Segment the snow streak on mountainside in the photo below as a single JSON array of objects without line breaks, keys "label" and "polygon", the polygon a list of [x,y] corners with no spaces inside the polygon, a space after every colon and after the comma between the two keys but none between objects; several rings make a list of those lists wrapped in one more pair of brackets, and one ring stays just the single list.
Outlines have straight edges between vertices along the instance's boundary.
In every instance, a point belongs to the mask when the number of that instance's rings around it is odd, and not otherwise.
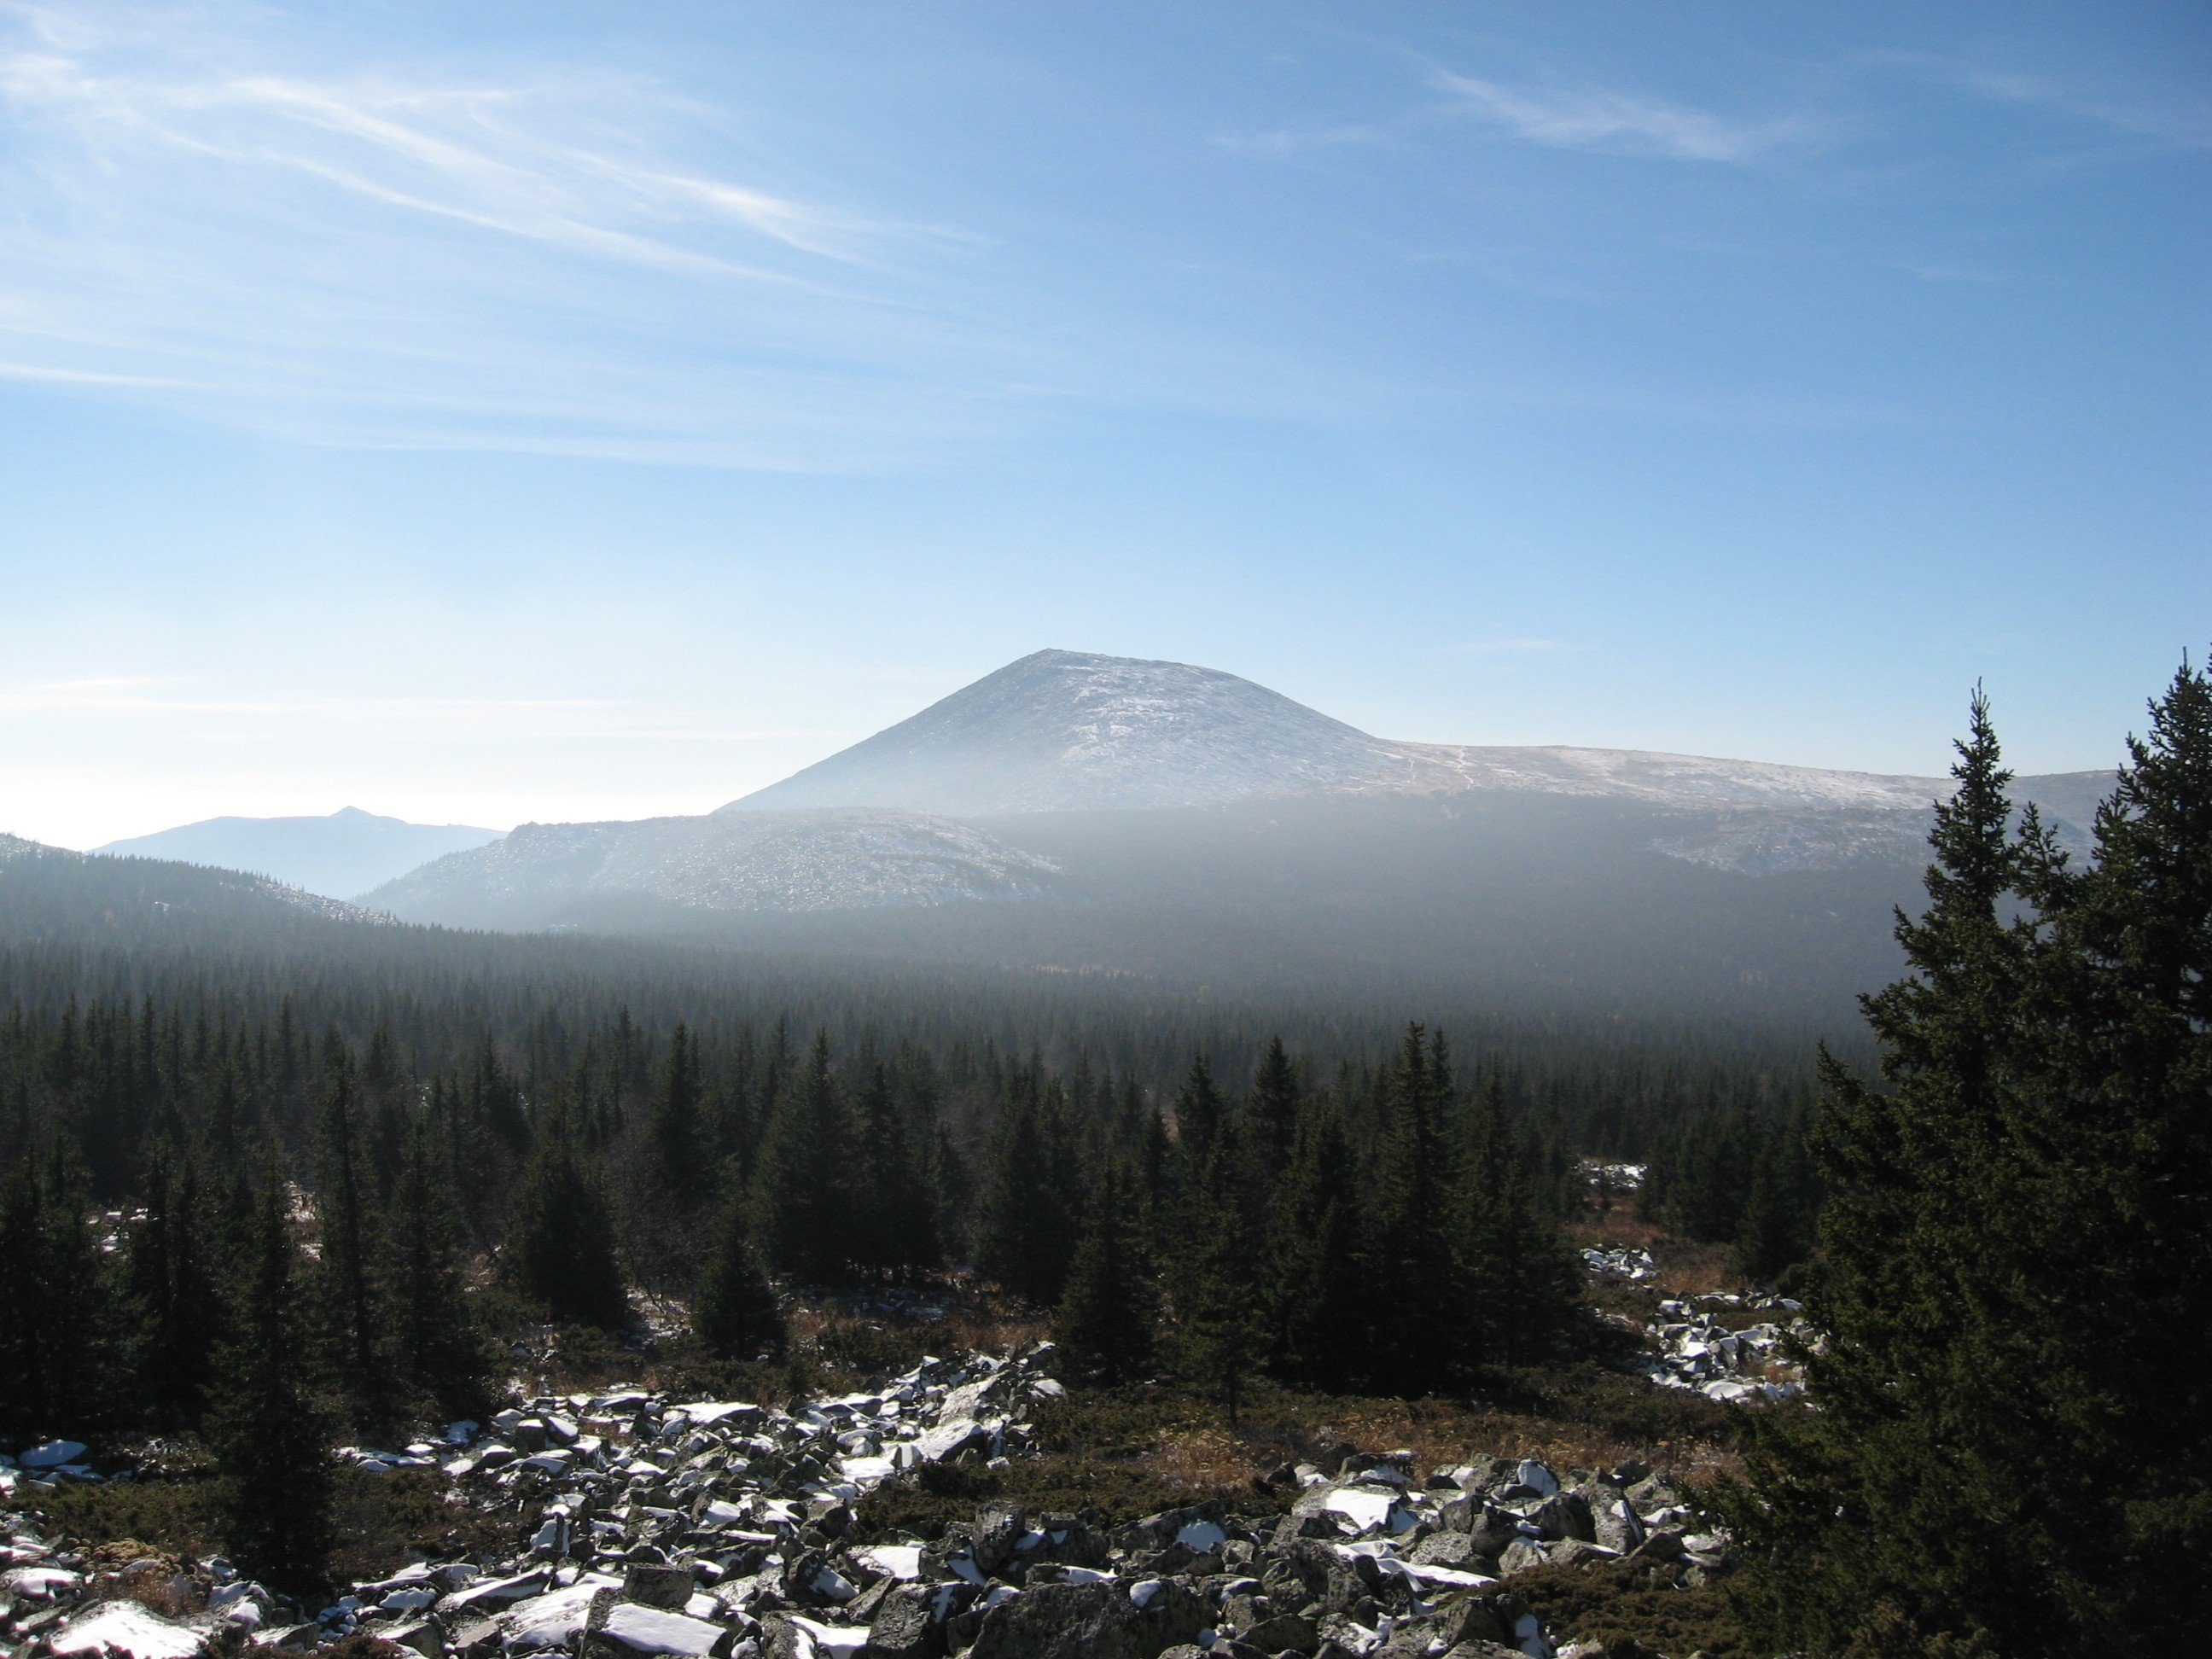
[{"label": "snow streak on mountainside", "polygon": [[726,812],[783,807],[874,806],[973,817],[1057,811],[1200,806],[1274,797],[1509,790],[1599,796],[1698,808],[1801,806],[1875,811],[1923,811],[1949,790],[1948,781],[1610,750],[1426,744],[1380,739],[1237,676],[1186,665],[1044,650],[1006,666],[883,732],[721,810]]},{"label": "snow streak on mountainside", "polygon": [[526,824],[491,845],[448,856],[380,888],[365,900],[401,918],[466,926],[545,926],[559,921],[576,901],[641,900],[679,909],[719,912],[803,912],[1034,898],[1057,889],[1059,871],[1053,860],[1006,847],[978,830],[917,814],[860,811],[771,812],[585,824]]}]

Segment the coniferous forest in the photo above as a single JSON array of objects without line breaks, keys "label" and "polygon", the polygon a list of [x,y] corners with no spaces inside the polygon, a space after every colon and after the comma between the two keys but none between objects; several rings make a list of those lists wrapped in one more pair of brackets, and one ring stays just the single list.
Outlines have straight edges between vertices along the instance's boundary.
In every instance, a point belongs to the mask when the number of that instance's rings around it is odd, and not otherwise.
[{"label": "coniferous forest", "polygon": [[[1707,1267],[1712,1283],[1786,1292],[1812,1408],[1787,1398],[1675,1425],[1712,1455],[1701,1470],[1730,1568],[1677,1589],[1743,1652],[2072,1654],[2180,1652],[2212,1601],[2212,681],[2185,665],[2131,746],[2086,860],[2014,811],[1990,709],[1979,701],[1937,816],[1923,909],[1898,921],[1907,971],[1825,1048],[1758,1030],[1481,1011],[1278,1006],[1170,988],[741,957],[582,939],[492,939],[231,908],[168,866],[0,865],[0,1448],[161,1441],[202,1448],[218,1495],[210,1513],[239,1569],[305,1595],[330,1580],[346,1444],[399,1444],[453,1419],[489,1419],[541,1366],[546,1331],[737,1386],[803,1386],[901,1308],[956,1304],[1058,1346],[1057,1372],[1079,1401],[1170,1400],[1233,1440],[1348,1401],[1434,1401],[1433,1411],[1568,1412],[1562,1381],[1610,1376],[1626,1305],[1585,1267],[1583,1248],[1627,1239]],[[1607,1419],[1615,1443],[1657,1447],[1645,1405]],[[1562,1568],[1539,1563],[1531,1605],[1573,1609]],[[182,879],[143,917],[119,896]],[[1640,1166],[1634,1193],[1608,1191],[1607,1169]]]}]

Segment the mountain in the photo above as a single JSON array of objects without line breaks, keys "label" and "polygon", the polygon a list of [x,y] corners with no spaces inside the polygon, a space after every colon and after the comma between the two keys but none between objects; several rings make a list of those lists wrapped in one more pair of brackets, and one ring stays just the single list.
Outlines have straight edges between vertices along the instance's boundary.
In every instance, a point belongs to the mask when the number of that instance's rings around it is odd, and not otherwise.
[{"label": "mountain", "polygon": [[500,831],[470,827],[420,825],[347,807],[326,817],[219,817],[107,844],[94,852],[172,860],[254,872],[301,890],[334,898],[351,898],[447,854],[477,848],[499,839]]},{"label": "mountain", "polygon": [[1011,812],[1204,805],[1258,796],[1342,789],[1371,782],[1384,765],[1387,744],[1237,676],[1184,665],[1045,650],[1009,665],[883,732],[721,810],[843,807],[896,808],[960,817]]},{"label": "mountain", "polygon": [[288,927],[299,924],[335,921],[379,922],[383,919],[347,903],[240,872],[131,856],[100,856],[51,847],[0,833],[0,940],[86,939],[134,942],[251,926]]},{"label": "mountain", "polygon": [[[1194,666],[1054,651],[1026,657],[858,744],[704,817],[581,825],[527,825],[495,844],[451,854],[373,891],[365,901],[402,920],[480,928],[678,936],[751,947],[1152,976],[1167,985],[1303,988],[1335,996],[1462,994],[1531,1011],[1578,1006],[1849,1023],[1853,994],[1894,975],[1893,907],[1916,902],[1931,807],[1951,781],[1614,750],[1422,744],[1378,738],[1237,677]],[[2110,773],[2020,781],[2077,844]]]},{"label": "mountain", "polygon": [[1239,677],[1190,665],[1047,650],[1018,660],[867,739],[721,809],[723,812],[797,807],[888,807],[964,817],[1029,812],[1205,806],[1240,800],[1311,795],[1422,794],[1493,789],[1610,797],[1677,806],[1802,806],[1917,811],[1948,791],[1948,781],[1612,750],[1428,744],[1380,739]]},{"label": "mountain", "polygon": [[1014,850],[975,828],[920,814],[858,811],[768,812],[586,824],[526,824],[491,845],[449,855],[376,889],[363,901],[403,920],[507,929],[589,926],[605,929],[676,924],[705,916],[782,914],[1025,900],[1053,896],[1063,886],[1058,866],[1048,858]]}]

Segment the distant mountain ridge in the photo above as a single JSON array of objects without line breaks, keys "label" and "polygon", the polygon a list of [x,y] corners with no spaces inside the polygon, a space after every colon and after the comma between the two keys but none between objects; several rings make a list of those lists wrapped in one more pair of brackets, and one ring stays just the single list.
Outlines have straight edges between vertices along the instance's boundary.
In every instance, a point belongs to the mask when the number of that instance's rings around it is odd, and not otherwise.
[{"label": "distant mountain ridge", "polygon": [[787,914],[1034,899],[1058,892],[1060,866],[1048,858],[1016,850],[973,827],[920,814],[854,810],[841,811],[788,811],[581,824],[526,824],[495,843],[437,860],[378,888],[364,900],[402,919],[501,928],[578,926],[616,914]]},{"label": "distant mountain ridge", "polygon": [[1235,675],[1184,664],[1048,650],[1021,659],[863,741],[719,810],[727,812],[795,808],[870,808],[921,811],[962,818],[1049,811],[1174,808],[1296,796],[1418,794],[1503,790],[1607,797],[1684,808],[1802,807],[1914,812],[1948,795],[1951,781],[1637,751],[1553,746],[1443,745],[1381,739]]},{"label": "distant mountain ridge", "polygon": [[350,899],[445,854],[477,848],[498,839],[501,832],[467,826],[416,824],[349,806],[325,817],[218,817],[107,844],[94,850],[100,854],[137,856],[249,872],[327,898]]},{"label": "distant mountain ridge", "polygon": [[154,917],[179,922],[189,917],[264,917],[382,924],[388,919],[358,907],[243,872],[131,855],[106,856],[53,847],[0,832],[0,933],[36,936],[76,932],[87,924],[109,930]]},{"label": "distant mountain ridge", "polygon": [[[628,823],[529,825],[409,868],[362,896],[383,917],[460,928],[653,936],[723,946],[1148,976],[1183,987],[1301,984],[1352,997],[1455,987],[1503,1006],[1691,1009],[1773,1018],[1850,1020],[1853,996],[1894,975],[1893,908],[1917,903],[1931,807],[1951,781],[1615,750],[1429,744],[1381,739],[1236,676],[1185,665],[1049,651],[1023,659],[864,741],[712,814]],[[90,867],[113,864],[121,908],[100,896],[95,915],[170,914],[173,891],[213,906],[289,891],[222,872],[92,858],[82,872],[46,863],[40,884],[8,880],[9,847],[0,842],[0,908],[68,885],[94,902]],[[2094,771],[2016,781],[2069,844],[2081,845],[2113,774]]]}]

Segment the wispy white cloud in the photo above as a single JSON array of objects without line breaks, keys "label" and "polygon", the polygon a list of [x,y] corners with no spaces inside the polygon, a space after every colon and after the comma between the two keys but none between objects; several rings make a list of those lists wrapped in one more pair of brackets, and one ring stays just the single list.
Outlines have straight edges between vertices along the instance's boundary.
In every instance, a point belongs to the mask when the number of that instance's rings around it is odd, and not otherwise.
[{"label": "wispy white cloud", "polygon": [[2178,149],[2212,149],[2212,101],[2187,104],[2160,103],[2115,96],[2051,76],[1923,58],[1912,60],[1935,69],[1946,78],[1982,97],[2001,102],[2039,106],[2108,129],[2121,135]]},{"label": "wispy white cloud", "polygon": [[252,36],[151,13],[98,25],[76,14],[0,1],[0,376],[152,400],[313,442],[529,452],[806,471],[908,464],[996,429],[1024,386],[1052,380],[1051,354],[1019,337],[973,295],[975,238],[775,185],[756,155],[732,158],[725,118],[632,77],[579,74],[469,80],[397,68],[337,78],[298,71]]},{"label": "wispy white cloud", "polygon": [[1595,87],[1516,86],[1439,69],[1431,76],[1433,87],[1449,95],[1459,112],[1504,130],[1525,141],[1559,148],[1647,154],[1680,160],[1718,162],[1741,162],[1806,138],[1812,126],[1803,117],[1748,125],[1693,107]]}]

